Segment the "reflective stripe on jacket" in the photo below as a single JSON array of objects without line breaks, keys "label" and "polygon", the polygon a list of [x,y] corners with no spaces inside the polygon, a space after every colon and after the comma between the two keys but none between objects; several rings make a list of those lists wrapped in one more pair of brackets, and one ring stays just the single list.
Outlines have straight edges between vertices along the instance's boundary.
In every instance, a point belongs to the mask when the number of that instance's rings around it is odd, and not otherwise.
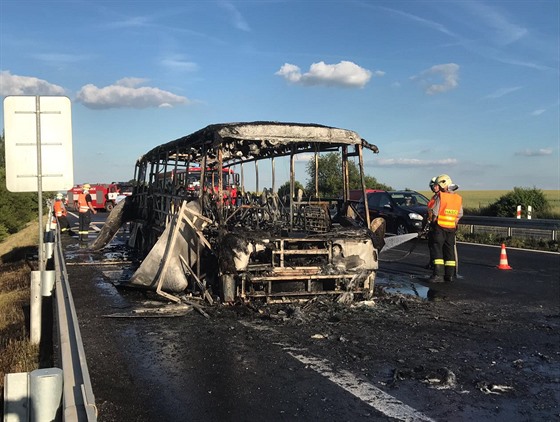
[{"label": "reflective stripe on jacket", "polygon": [[440,227],[451,229],[456,229],[458,219],[461,217],[460,213],[462,209],[462,198],[459,194],[444,192],[440,192],[439,196],[440,200],[440,203],[437,222]]},{"label": "reflective stripe on jacket", "polygon": [[87,204],[86,198],[86,194],[82,193],[80,193],[78,199],[79,211],[80,213],[84,213],[88,211],[89,209],[88,202]]}]

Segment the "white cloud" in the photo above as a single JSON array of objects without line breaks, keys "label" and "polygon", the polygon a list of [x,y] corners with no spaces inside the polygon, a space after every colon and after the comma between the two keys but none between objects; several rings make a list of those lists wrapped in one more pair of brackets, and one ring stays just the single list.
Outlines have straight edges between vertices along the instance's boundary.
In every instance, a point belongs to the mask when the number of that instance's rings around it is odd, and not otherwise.
[{"label": "white cloud", "polygon": [[146,79],[136,78],[123,78],[112,85],[100,88],[92,84],[88,84],[82,87],[76,96],[76,100],[89,108],[96,109],[121,108],[131,108],[172,107],[179,104],[187,104],[191,102],[186,98],[157,88],[144,86],[137,86],[146,82]]},{"label": "white cloud", "polygon": [[532,117],[533,116],[538,116],[546,112],[546,109],[538,109],[531,112]]},{"label": "white cloud", "polygon": [[129,17],[124,19],[120,21],[112,22],[108,24],[109,27],[118,28],[142,28],[148,26],[152,26],[152,18],[145,16],[135,16]]},{"label": "white cloud", "polygon": [[303,153],[295,155],[295,161],[302,161],[306,162],[311,160],[314,159],[315,155],[316,154],[310,153]]},{"label": "white cloud", "polygon": [[[425,92],[430,95],[446,92],[455,89],[458,85],[458,79],[459,65],[452,63],[435,65],[416,76],[411,77],[411,80],[417,80],[425,87]],[[434,75],[435,76],[442,79],[440,83],[434,83],[432,80]]]},{"label": "white cloud", "polygon": [[119,80],[114,84],[116,85],[129,88],[133,88],[148,82],[148,79],[143,78],[131,77],[127,77]]},{"label": "white cloud", "polygon": [[422,25],[430,28],[450,36],[456,36],[453,32],[449,30],[443,25],[437,22],[432,21],[413,14],[408,13],[400,11],[395,9],[384,7],[379,7],[391,13],[396,14],[418,23]]},{"label": "white cloud", "polygon": [[375,164],[380,166],[387,167],[427,167],[444,165],[447,166],[452,166],[457,164],[458,160],[453,158],[449,158],[438,160],[425,160],[405,158],[398,158],[396,159],[379,159],[375,160]]},{"label": "white cloud", "polygon": [[520,151],[516,152],[515,155],[528,157],[543,156],[547,156],[552,154],[552,149],[548,148],[540,148],[542,149],[535,150],[527,149]]},{"label": "white cloud", "polygon": [[248,24],[243,16],[235,6],[232,2],[220,2],[221,6],[230,13],[231,19],[232,17],[234,27],[243,31],[249,32],[250,28]]},{"label": "white cloud", "polygon": [[491,99],[496,99],[516,91],[522,88],[521,86],[514,86],[516,87],[503,88],[499,89],[492,93],[484,97],[484,98]]},{"label": "white cloud", "polygon": [[198,66],[196,63],[184,60],[182,56],[178,55],[174,56],[168,57],[161,60],[161,64],[166,67],[173,70],[182,71],[186,71],[190,72],[198,70]]},{"label": "white cloud", "polygon": [[52,53],[48,53],[44,54],[35,54],[31,56],[37,59],[52,65],[56,65],[72,63],[77,63],[82,61],[91,60],[92,56],[84,54],[74,54]]},{"label": "white cloud", "polygon": [[349,87],[357,87],[362,88],[368,83],[372,76],[372,72],[359,66],[353,62],[343,61],[337,64],[327,64],[322,61],[310,66],[309,72],[302,74],[300,68],[294,64],[285,63],[275,74],[283,77],[291,83],[309,86],[314,85]]},{"label": "white cloud", "polygon": [[468,10],[473,14],[475,19],[477,19],[478,27],[481,31],[486,31],[491,35],[494,42],[500,45],[508,45],[517,41],[527,36],[529,31],[525,28],[510,21],[507,15],[500,11],[499,9],[488,6],[480,2],[459,2],[460,5]]},{"label": "white cloud", "polygon": [[13,75],[8,71],[0,71],[0,96],[19,95],[65,95],[65,90],[60,86],[48,82],[44,80],[33,77]]}]

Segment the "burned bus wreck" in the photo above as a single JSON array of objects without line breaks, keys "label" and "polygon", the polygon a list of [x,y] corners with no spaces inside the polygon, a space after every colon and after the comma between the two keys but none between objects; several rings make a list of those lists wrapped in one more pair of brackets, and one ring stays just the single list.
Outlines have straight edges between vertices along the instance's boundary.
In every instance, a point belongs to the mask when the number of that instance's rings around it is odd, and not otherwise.
[{"label": "burned bus wreck", "polygon": [[[136,190],[126,203],[128,218],[132,225],[129,244],[142,252],[145,257],[129,284],[152,289],[173,300],[180,293],[201,294],[209,300],[218,293],[225,302],[263,298],[269,301],[287,301],[319,295],[337,295],[342,298],[369,297],[373,294],[374,281],[378,263],[377,254],[384,235],[371,230],[368,216],[360,222],[349,198],[348,162],[353,159],[358,165],[364,190],[363,149],[378,153],[377,146],[370,144],[353,131],[313,124],[266,122],[252,122],[211,125],[184,137],[152,149],[137,161],[135,173]],[[302,162],[314,162],[317,173],[319,155],[333,152],[341,155],[343,190],[337,198],[321,198],[316,172],[314,192],[304,193],[296,188],[296,173]],[[289,193],[279,196],[276,184],[278,170],[289,177]],[[264,179],[269,186],[260,187]]]}]

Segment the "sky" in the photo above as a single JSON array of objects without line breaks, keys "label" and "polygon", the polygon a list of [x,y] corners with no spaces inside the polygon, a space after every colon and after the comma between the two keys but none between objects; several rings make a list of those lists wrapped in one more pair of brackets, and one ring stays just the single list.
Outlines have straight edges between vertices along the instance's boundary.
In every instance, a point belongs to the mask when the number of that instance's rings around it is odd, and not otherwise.
[{"label": "sky", "polygon": [[428,190],[429,179],[445,172],[464,190],[510,190],[516,187],[560,190],[560,23],[559,0],[430,0],[355,1],[345,0],[166,1],[73,0],[57,1],[0,0],[0,97],[16,95],[59,95],[71,98],[72,136],[75,184],[132,180],[136,159],[154,147],[186,135],[213,123],[263,121],[314,123],[354,130],[379,148],[379,154],[365,153],[366,174],[396,189]]}]

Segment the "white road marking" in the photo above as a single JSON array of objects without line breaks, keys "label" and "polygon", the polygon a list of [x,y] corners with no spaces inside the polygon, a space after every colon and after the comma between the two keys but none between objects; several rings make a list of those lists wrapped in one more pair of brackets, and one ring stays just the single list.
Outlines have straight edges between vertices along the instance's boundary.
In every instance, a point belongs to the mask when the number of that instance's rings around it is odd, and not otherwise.
[{"label": "white road marking", "polygon": [[[334,369],[331,363],[326,360],[302,354],[306,349],[293,348],[281,342],[275,342],[279,346],[291,356],[319,374],[325,377],[338,386],[361,400],[378,411],[389,417],[408,422],[419,421],[434,422],[434,420],[364,380],[357,377],[348,371]],[[264,333],[281,335],[280,333],[272,328],[243,321],[239,321],[242,325]]]},{"label": "white road marking", "polygon": [[358,378],[348,371],[344,370],[337,370],[333,369],[328,361],[287,351],[287,353],[307,366],[348,392],[385,415],[403,421],[434,421],[434,420],[402,402],[394,397],[369,383]]}]

